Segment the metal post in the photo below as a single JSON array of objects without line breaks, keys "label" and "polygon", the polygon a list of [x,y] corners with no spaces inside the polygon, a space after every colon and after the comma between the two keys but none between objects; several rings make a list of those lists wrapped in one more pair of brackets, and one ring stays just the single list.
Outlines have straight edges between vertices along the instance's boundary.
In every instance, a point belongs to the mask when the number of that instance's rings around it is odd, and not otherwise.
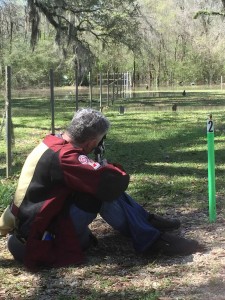
[{"label": "metal post", "polygon": [[100,81],[100,111],[102,111],[102,73],[100,73],[100,79],[99,77]]},{"label": "metal post", "polygon": [[89,73],[89,95],[90,99],[89,97],[90,101],[90,107],[92,107],[92,81],[91,70]]},{"label": "metal post", "polygon": [[6,85],[6,96],[5,100],[6,110],[6,142],[7,146],[6,157],[6,176],[7,178],[11,175],[12,159],[11,147],[12,143],[12,134],[11,136],[12,130],[11,110],[11,68],[10,66],[6,66],[5,73],[6,73],[5,77]]},{"label": "metal post", "polygon": [[114,104],[115,96],[115,72],[113,72],[113,79],[112,92],[112,104]]},{"label": "metal post", "polygon": [[123,73],[120,73],[120,97],[122,97],[122,93],[123,81]]},{"label": "metal post", "polygon": [[133,80],[132,85],[135,90],[136,82],[136,62],[134,57],[133,66]]},{"label": "metal post", "polygon": [[125,73],[121,73],[123,74],[123,99],[125,96],[125,86],[126,88],[125,83]]},{"label": "metal post", "polygon": [[54,114],[54,109],[55,111],[54,106],[54,74],[53,69],[50,69],[50,98],[51,114],[51,130],[52,134],[55,134],[55,130],[54,117],[55,119]]},{"label": "metal post", "polygon": [[109,72],[107,72],[107,104],[109,107]]},{"label": "metal post", "polygon": [[75,95],[76,101],[75,99],[76,103],[76,111],[78,111],[78,65],[77,58],[75,58]]},{"label": "metal post", "polygon": [[[116,79],[117,77],[116,82],[116,95],[118,99],[119,89],[119,73],[116,73]],[[114,75],[115,77],[115,72]]]}]

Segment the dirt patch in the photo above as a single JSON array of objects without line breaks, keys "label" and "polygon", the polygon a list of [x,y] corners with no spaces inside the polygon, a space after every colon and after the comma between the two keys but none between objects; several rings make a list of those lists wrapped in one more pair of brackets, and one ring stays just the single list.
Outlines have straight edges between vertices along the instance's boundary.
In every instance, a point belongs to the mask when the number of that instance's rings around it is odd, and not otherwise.
[{"label": "dirt patch", "polygon": [[101,218],[97,218],[90,227],[98,238],[98,246],[92,248],[86,253],[87,261],[83,266],[46,270],[42,270],[34,274],[29,272],[13,260],[6,247],[6,238],[0,238],[0,299],[75,299],[113,299],[117,299],[176,300],[220,300],[225,299],[225,221],[222,215],[218,214],[216,223],[209,223],[207,213],[192,209],[182,208],[176,212],[182,223],[182,228],[175,234],[194,238],[205,244],[207,248],[205,252],[183,257],[170,258],[162,256],[147,258],[138,256],[134,253],[130,241],[114,232]]}]

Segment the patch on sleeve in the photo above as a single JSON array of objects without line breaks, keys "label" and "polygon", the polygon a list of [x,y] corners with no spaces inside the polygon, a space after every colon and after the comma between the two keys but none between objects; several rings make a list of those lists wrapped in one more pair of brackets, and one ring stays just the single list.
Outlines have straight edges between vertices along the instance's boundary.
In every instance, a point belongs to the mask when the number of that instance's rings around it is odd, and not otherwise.
[{"label": "patch on sleeve", "polygon": [[86,164],[92,166],[95,170],[101,167],[101,165],[97,162],[93,161],[93,160],[88,158],[87,156],[83,155],[79,155],[78,159],[81,164]]},{"label": "patch on sleeve", "polygon": [[88,158],[87,156],[83,155],[79,155],[78,160],[79,160],[81,164],[88,164],[89,159]]}]

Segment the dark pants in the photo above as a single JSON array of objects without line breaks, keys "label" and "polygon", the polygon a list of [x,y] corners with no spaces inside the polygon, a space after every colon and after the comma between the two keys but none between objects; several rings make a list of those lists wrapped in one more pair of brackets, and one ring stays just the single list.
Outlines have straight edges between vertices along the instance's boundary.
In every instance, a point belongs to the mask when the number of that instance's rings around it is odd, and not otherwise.
[{"label": "dark pants", "polygon": [[25,253],[25,243],[22,242],[13,234],[9,236],[7,245],[10,252],[17,261],[23,262],[24,257]]}]

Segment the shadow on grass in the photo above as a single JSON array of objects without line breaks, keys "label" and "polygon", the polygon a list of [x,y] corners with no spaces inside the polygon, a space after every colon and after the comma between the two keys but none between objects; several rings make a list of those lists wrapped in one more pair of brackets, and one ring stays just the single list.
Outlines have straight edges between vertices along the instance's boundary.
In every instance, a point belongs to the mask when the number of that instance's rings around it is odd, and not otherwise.
[{"label": "shadow on grass", "polygon": [[[112,138],[110,131],[106,141],[106,150],[105,157],[111,162],[118,162],[122,164],[126,171],[134,176],[140,174],[146,176],[136,189],[140,195],[148,195],[152,194],[157,199],[162,196],[169,195],[176,192],[182,196],[187,197],[190,190],[207,194],[207,143],[206,130],[202,127],[207,124],[199,124],[198,119],[192,123],[187,121],[186,117],[176,116],[171,113],[162,116],[156,115],[152,123],[147,119],[142,119],[141,115],[132,113],[117,117],[112,119],[113,133]],[[13,152],[14,158],[13,172],[17,173],[21,170],[23,162],[21,155],[17,150]],[[161,131],[168,126],[168,122],[174,124],[171,128],[171,132],[168,132],[167,136],[158,137],[154,139],[154,131]],[[216,161],[216,165],[221,166],[224,164],[224,151],[221,149],[215,151]],[[224,176],[224,172],[222,168],[216,169],[217,183],[223,185]],[[153,137],[149,139],[149,137],[137,140],[136,137],[141,135],[143,129],[148,130]],[[193,190],[190,185],[190,180],[185,183],[181,180],[187,177],[194,178],[193,184]],[[0,169],[0,175],[4,177],[5,169]],[[156,182],[155,176],[161,176],[160,182]],[[173,178],[178,178],[176,184],[172,184]],[[131,142],[131,135],[133,135],[135,141]],[[215,144],[217,145],[224,142],[220,140]],[[20,127],[31,125],[14,125]],[[184,193],[186,188],[189,192]],[[219,136],[223,137],[220,131]],[[129,133],[129,137],[125,136]],[[46,126],[41,129],[46,129]],[[197,184],[197,189],[194,188]],[[25,161],[25,155],[23,154]]]},{"label": "shadow on grass", "polygon": [[[106,236],[102,236],[103,232],[100,232],[99,242],[99,246],[91,249],[87,252],[88,258],[86,265],[81,273],[82,275],[72,277],[62,280],[62,274],[67,274],[66,269],[61,270],[55,277],[55,281],[71,289],[72,281],[74,285],[71,292],[74,298],[72,299],[136,299],[158,299],[160,295],[167,296],[176,294],[176,291],[166,286],[164,288],[154,289],[146,287],[145,290],[139,290],[132,284],[131,279],[138,278],[142,274],[146,274],[143,280],[149,278],[157,281],[157,277],[171,279],[174,277],[179,278],[180,274],[180,270],[184,270],[182,266],[188,264],[194,260],[192,255],[181,257],[171,257],[157,256],[148,258],[137,256],[132,249],[130,242],[116,233],[112,232]],[[186,212],[184,216],[187,221],[183,226],[189,226],[189,230],[193,230],[199,226],[204,227],[206,231],[213,231],[217,224],[208,224],[205,220],[206,216],[203,211]],[[204,285],[191,284],[182,291],[177,292],[178,296],[183,296],[194,292],[198,293],[198,289],[203,291]],[[41,273],[42,287],[50,286],[51,276]],[[41,297],[45,291],[43,288],[36,292]],[[60,296],[69,297],[66,293],[61,292]],[[163,267],[159,269],[155,269],[156,265]],[[95,231],[98,232],[99,226],[97,226]],[[201,236],[201,241],[205,238]],[[174,266],[173,270],[170,266]]]},{"label": "shadow on grass", "polygon": [[[157,281],[158,275],[160,279],[164,278],[171,279],[175,276],[179,278],[182,266],[188,264],[193,261],[193,256],[176,257],[154,256],[145,257],[136,255],[129,239],[122,236],[111,229],[108,229],[106,224],[100,219],[96,219],[93,223],[93,232],[98,238],[99,243],[97,247],[90,248],[86,253],[87,261],[82,265],[73,267],[54,269],[43,269],[35,273],[39,278],[37,286],[32,287],[32,291],[26,290],[29,295],[26,299],[41,300],[51,299],[86,300],[108,299],[119,300],[117,299],[154,300],[159,298],[161,294],[169,296],[171,289],[167,289],[167,285],[163,289],[152,288],[151,280]],[[204,226],[205,231],[213,231],[218,224],[207,224],[206,219],[206,214],[200,210],[184,212],[180,216],[181,220],[185,220],[183,225],[187,232]],[[0,264],[3,269],[16,268],[20,269],[20,275],[24,268],[15,261],[7,259],[1,259]],[[148,288],[147,286],[139,288],[135,286],[136,278],[139,279],[140,276],[144,276],[143,280],[147,279],[150,283]],[[185,287],[185,293],[193,291],[193,286]],[[11,294],[16,296],[19,291],[11,289]],[[203,284],[195,287],[197,292],[198,287],[202,290]],[[157,266],[162,267],[157,270]],[[183,234],[179,232],[174,234]],[[170,266],[174,266],[173,270]],[[202,241],[205,238],[201,237]]]},{"label": "shadow on grass", "polygon": [[[119,121],[115,120],[114,124],[118,130],[118,139],[114,134],[114,138],[107,140],[108,145],[106,151],[110,160],[121,162],[129,173],[134,174],[146,174],[147,178],[146,184],[139,185],[137,193],[149,200],[150,194],[153,201],[153,208],[158,208],[164,205],[166,208],[171,207],[176,207],[180,200],[175,199],[170,204],[166,202],[166,196],[177,193],[179,197],[182,193],[187,202],[187,208],[191,207],[189,200],[193,197],[192,190],[184,191],[185,186],[175,187],[168,182],[154,182],[150,177],[156,175],[172,177],[177,176],[181,177],[192,176],[202,185],[207,176],[207,152],[202,150],[190,150],[191,146],[194,145],[200,148],[205,144],[206,149],[206,136],[203,129],[196,129],[196,124],[192,124],[187,127],[184,120],[184,128],[175,134],[158,140],[145,141],[145,139],[133,143],[126,141],[126,130],[131,129],[122,118]],[[109,235],[99,237],[99,246],[90,250],[87,254],[88,258],[86,266],[78,276],[69,268],[58,269],[38,272],[40,279],[40,283],[30,299],[80,299],[116,299],[157,299],[157,290],[141,291],[135,290],[135,286],[132,286],[131,290],[121,283],[117,283],[117,276],[139,274],[140,267],[157,262],[165,267],[175,264],[175,260],[170,258],[151,257],[150,259],[138,257],[134,252],[129,241],[111,232]],[[207,211],[200,209],[190,213],[188,209],[179,215],[181,218],[185,218],[185,225],[188,231],[192,226],[192,229],[206,223],[207,227]],[[129,131],[130,134],[138,135],[139,130],[137,127],[146,127],[152,130],[152,126],[147,120],[143,120],[135,127],[135,119],[131,120],[132,128],[137,132]],[[1,268],[20,267],[17,263],[7,260],[0,260]],[[224,150],[216,150],[216,158],[217,164],[224,164]],[[185,259],[180,258],[176,259],[176,264],[185,264],[193,258],[191,256]],[[218,182],[221,186],[223,183],[223,170],[217,170]],[[155,126],[167,124],[165,118],[157,117]],[[198,197],[206,195],[206,190],[204,195],[203,190],[196,190]],[[22,165],[19,161],[14,167],[17,170],[21,169]],[[176,125],[176,117],[172,115],[171,120]],[[110,290],[111,285],[121,291]],[[147,202],[147,209],[151,206],[151,202]],[[197,167],[199,163],[203,166],[201,168]],[[99,289],[95,288],[95,282]],[[192,163],[189,167],[185,165]],[[69,271],[72,274],[68,277]],[[124,118],[129,119],[129,115]]]},{"label": "shadow on grass", "polygon": [[13,259],[6,258],[8,259],[4,258],[0,258],[0,263],[1,269],[16,268],[25,268],[22,266],[23,265],[17,262],[12,258]]}]

